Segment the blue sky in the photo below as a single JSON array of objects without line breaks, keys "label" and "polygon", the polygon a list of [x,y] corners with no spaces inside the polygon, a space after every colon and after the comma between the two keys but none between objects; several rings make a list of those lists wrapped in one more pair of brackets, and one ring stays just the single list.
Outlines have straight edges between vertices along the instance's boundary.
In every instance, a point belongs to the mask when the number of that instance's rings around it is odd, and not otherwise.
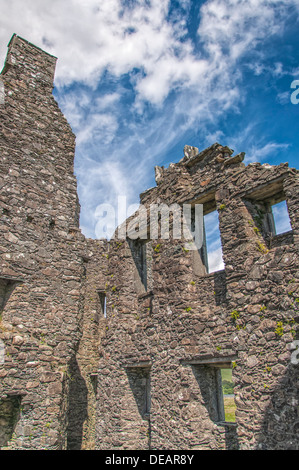
[{"label": "blue sky", "polygon": [[140,192],[155,185],[154,165],[166,166],[182,158],[184,145],[193,145],[202,150],[216,141],[246,155],[245,163],[256,162],[275,164],[288,161],[291,167],[298,167],[299,134],[298,129],[299,106],[291,103],[291,83],[299,78],[299,0],[99,0],[53,0],[49,2],[38,0],[11,0],[1,4],[0,31],[0,62],[4,62],[6,46],[14,32],[58,57],[54,95],[77,137],[75,165],[81,209],[81,229],[87,237],[96,238],[96,207],[103,203],[116,204],[117,196],[126,196],[129,204],[138,203]]}]

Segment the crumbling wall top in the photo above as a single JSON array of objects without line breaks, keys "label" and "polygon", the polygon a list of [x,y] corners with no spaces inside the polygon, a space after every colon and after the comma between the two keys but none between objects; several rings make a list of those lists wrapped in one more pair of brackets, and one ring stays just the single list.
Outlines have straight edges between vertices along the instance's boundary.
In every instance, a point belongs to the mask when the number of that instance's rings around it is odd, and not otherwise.
[{"label": "crumbling wall top", "polygon": [[38,83],[45,85],[52,89],[54,78],[57,58],[44,51],[38,47],[32,44],[28,41],[14,34],[11,39],[8,45],[8,51],[3,70],[0,75],[4,76],[12,67],[18,69],[18,73],[22,75],[22,79],[26,79]]}]

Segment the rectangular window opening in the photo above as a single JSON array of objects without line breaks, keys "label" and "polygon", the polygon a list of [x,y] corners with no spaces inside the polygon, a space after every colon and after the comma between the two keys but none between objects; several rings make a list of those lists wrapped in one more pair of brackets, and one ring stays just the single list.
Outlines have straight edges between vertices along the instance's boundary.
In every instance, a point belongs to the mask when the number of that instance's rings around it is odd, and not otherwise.
[{"label": "rectangular window opening", "polygon": [[199,385],[205,406],[209,414],[210,419],[217,424],[228,423],[235,423],[236,419],[235,415],[236,411],[236,407],[234,397],[234,386],[232,376],[232,362],[226,362],[223,360],[217,363],[213,358],[211,361],[196,362],[192,364],[193,373]]},{"label": "rectangular window opening", "polygon": [[0,450],[8,449],[10,442],[13,438],[16,426],[21,417],[21,404],[22,396],[10,396],[0,400],[0,423],[1,421],[0,430]]},{"label": "rectangular window opening", "polygon": [[211,273],[219,271],[224,269],[224,265],[220,232],[219,225],[218,213],[216,210],[204,215],[204,235],[202,253],[202,258],[203,262],[206,267],[207,273]]},{"label": "rectangular window opening", "polygon": [[92,390],[93,390],[95,396],[97,396],[98,380],[98,375],[96,374],[91,374],[90,377],[90,381],[92,386]]},{"label": "rectangular window opening", "polygon": [[148,420],[150,416],[151,406],[151,383],[150,368],[146,367],[127,367],[127,373],[128,377],[130,386],[140,415],[143,419]]},{"label": "rectangular window opening", "polygon": [[102,317],[106,318],[107,317],[106,304],[106,292],[102,290],[99,290],[97,291],[98,295],[98,303],[97,316],[96,321],[99,321],[99,318]]},{"label": "rectangular window opening", "polygon": [[20,284],[22,284],[23,281],[16,279],[7,278],[3,277],[0,277],[0,314],[1,316],[3,309],[4,311],[5,306],[13,292],[16,287]]},{"label": "rectangular window opening", "polygon": [[148,240],[140,240],[142,239],[132,240],[128,239],[128,243],[131,251],[133,260],[135,265],[135,269],[137,276],[135,280],[136,282],[136,291],[141,294],[147,291],[148,279],[147,253],[147,248]]},{"label": "rectangular window opening", "polygon": [[234,385],[232,379],[232,368],[226,368],[224,369],[220,369],[221,373],[222,391],[223,400],[224,416],[224,422],[235,422],[236,420],[235,414],[236,410],[234,395]]},{"label": "rectangular window opening", "polygon": [[[201,268],[198,268],[202,275],[207,274],[214,273],[225,269],[223,258],[223,255],[218,213],[216,209],[216,204],[215,199],[209,199],[208,201],[203,203],[203,220],[201,220],[202,224],[202,245],[200,249],[197,250],[200,257],[197,262],[201,263]],[[196,202],[191,211],[191,230],[194,234],[196,221],[195,212]]]}]

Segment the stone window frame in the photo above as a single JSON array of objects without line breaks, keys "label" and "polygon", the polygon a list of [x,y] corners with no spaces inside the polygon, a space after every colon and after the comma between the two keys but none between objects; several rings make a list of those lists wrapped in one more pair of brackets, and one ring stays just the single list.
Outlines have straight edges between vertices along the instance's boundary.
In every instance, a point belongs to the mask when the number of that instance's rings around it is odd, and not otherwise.
[{"label": "stone window frame", "polygon": [[1,77],[0,75],[0,106],[5,106],[5,87],[4,82]]},{"label": "stone window frame", "polygon": [[[194,272],[202,277],[213,276],[216,272],[209,272],[208,259],[207,239],[205,225],[203,227],[203,244],[200,250],[192,252],[193,258],[193,266]],[[203,204],[203,217],[213,212],[217,212],[218,216],[218,224],[220,236],[221,238],[221,233],[219,221],[219,211],[217,210],[216,195],[216,191],[215,189],[194,198],[190,201],[186,202],[186,204],[191,204],[193,208],[197,204]],[[222,239],[221,241],[221,249],[222,247]],[[224,269],[220,271],[226,271]]]},{"label": "stone window frame", "polygon": [[[140,362],[136,361],[131,363],[125,364],[123,366],[129,378],[138,373],[144,377],[146,381],[144,388],[143,404],[139,404],[138,408],[141,416],[145,421],[150,421],[151,405],[151,368],[152,366],[150,361],[144,361]],[[132,388],[133,393],[136,400],[136,394]]]},{"label": "stone window frame", "polygon": [[10,406],[9,420],[7,420],[6,428],[7,428],[6,432],[2,433],[0,441],[0,450],[8,450],[11,442],[13,438],[16,428],[22,417],[22,407],[23,409],[22,401],[26,393],[9,393],[5,397],[0,398],[0,416],[3,420],[4,417],[2,407],[5,407],[5,402],[12,406]]},{"label": "stone window frame", "polygon": [[15,278],[10,276],[0,275],[0,315],[1,317],[5,309],[5,307],[9,299],[13,293],[16,287],[24,283],[24,280],[20,278]]},{"label": "stone window frame", "polygon": [[98,301],[98,305],[96,317],[95,319],[98,323],[100,318],[101,317],[107,318],[107,298],[106,291],[103,289],[98,289],[97,291]]},{"label": "stone window frame", "polygon": [[147,293],[148,289],[148,274],[147,251],[147,246],[150,241],[149,239],[138,238],[136,239],[129,239],[128,237],[127,241],[130,248],[132,254],[132,258],[135,264],[136,269],[135,270],[135,286],[137,294],[141,295],[142,294]]}]

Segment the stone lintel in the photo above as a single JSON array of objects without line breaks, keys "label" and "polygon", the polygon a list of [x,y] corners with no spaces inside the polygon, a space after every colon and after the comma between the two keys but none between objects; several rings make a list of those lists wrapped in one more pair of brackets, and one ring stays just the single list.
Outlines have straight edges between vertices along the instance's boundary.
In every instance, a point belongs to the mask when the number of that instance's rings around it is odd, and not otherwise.
[{"label": "stone lintel", "polygon": [[21,69],[23,75],[31,80],[44,84],[52,88],[54,80],[57,58],[26,40],[14,34],[11,39],[8,45],[8,51],[3,70],[2,70],[1,75],[5,75],[8,70],[12,67],[17,67]]},{"label": "stone lintel", "polygon": [[137,362],[132,362],[123,364],[123,368],[127,369],[134,368],[151,368],[152,363],[150,362],[152,361],[135,361]]}]

